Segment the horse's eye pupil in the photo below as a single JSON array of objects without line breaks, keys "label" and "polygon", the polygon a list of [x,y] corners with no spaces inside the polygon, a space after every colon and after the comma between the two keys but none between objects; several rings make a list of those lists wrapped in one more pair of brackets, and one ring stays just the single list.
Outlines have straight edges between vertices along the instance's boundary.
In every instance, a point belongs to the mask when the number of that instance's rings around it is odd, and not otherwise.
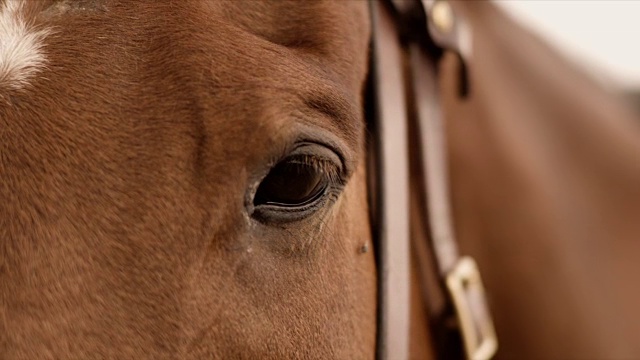
[{"label": "horse's eye pupil", "polygon": [[254,206],[265,205],[287,206],[292,207],[306,205],[318,199],[323,193],[327,185],[326,177],[312,165],[296,159],[289,159],[281,162],[272,169],[259,186],[254,199]]}]

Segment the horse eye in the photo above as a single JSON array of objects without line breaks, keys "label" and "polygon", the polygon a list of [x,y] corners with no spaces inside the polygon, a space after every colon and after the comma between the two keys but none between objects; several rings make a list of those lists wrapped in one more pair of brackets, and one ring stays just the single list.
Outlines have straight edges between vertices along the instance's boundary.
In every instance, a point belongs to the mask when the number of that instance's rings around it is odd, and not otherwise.
[{"label": "horse eye", "polygon": [[282,161],[275,166],[264,179],[259,186],[254,198],[254,206],[267,205],[293,208],[313,204],[323,196],[328,186],[329,181],[325,173],[324,173],[303,158],[292,157]]}]

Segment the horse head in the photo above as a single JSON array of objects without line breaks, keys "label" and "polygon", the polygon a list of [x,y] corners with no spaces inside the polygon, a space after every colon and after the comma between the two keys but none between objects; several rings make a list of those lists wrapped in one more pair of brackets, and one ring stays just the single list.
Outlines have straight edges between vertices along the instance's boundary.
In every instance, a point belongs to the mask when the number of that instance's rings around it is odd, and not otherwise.
[{"label": "horse head", "polygon": [[168,356],[232,358],[288,357],[345,358],[371,357],[375,348],[376,278],[367,208],[363,91],[368,66],[369,24],[367,3],[360,2],[144,1],[6,1],[2,3],[0,21],[0,234],[1,353],[7,358],[70,357],[164,358]]},{"label": "horse head", "polygon": [[[487,359],[497,345],[482,294],[477,268],[483,271],[501,345],[498,358],[637,358],[639,325],[637,275],[640,155],[636,118],[547,46],[509,20],[489,2],[429,0],[331,1],[252,1],[0,0],[0,353],[2,358],[218,358],[223,359],[286,358],[453,358],[461,353],[460,332],[469,358]],[[478,262],[458,256],[452,218],[462,254],[471,254]],[[474,32],[466,38],[465,24]]]}]

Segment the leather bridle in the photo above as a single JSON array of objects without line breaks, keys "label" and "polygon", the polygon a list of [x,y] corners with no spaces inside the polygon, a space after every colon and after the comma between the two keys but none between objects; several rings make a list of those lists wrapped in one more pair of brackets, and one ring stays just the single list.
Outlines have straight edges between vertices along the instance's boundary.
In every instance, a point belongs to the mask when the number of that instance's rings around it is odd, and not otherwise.
[{"label": "leather bridle", "polygon": [[[428,303],[432,334],[446,334],[446,346],[437,347],[437,358],[453,359],[464,353],[468,359],[478,360],[492,358],[497,349],[497,341],[491,317],[486,304],[484,290],[475,261],[470,257],[459,255],[451,215],[449,196],[445,133],[438,84],[437,61],[445,51],[454,51],[466,65],[471,57],[470,29],[445,0],[370,0],[372,24],[372,67],[370,83],[372,113],[370,131],[373,136],[371,153],[373,153],[371,194],[379,276],[378,359],[409,359],[411,252],[413,248],[421,246],[429,249],[433,259],[431,263],[418,259],[418,268],[424,272],[437,272],[445,306],[435,307]],[[410,196],[418,196],[423,203],[424,214],[420,214],[427,222],[429,245],[419,244],[410,233]],[[417,156],[423,182],[418,193],[410,194],[410,156]],[[459,96],[464,97],[469,89],[463,65]],[[445,340],[440,336],[436,342]],[[411,144],[411,135],[416,140]]]}]

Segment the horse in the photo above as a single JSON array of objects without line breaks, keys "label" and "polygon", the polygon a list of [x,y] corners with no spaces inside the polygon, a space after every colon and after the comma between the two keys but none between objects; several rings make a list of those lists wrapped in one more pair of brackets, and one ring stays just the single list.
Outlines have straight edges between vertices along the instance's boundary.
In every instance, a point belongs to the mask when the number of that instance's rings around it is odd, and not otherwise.
[{"label": "horse", "polygon": [[[392,233],[383,247],[377,239],[376,214],[387,206],[372,189],[380,187],[373,128],[375,70],[389,70],[372,62],[371,35],[389,15],[387,2],[347,1],[242,1],[2,0],[0,8],[0,354],[7,359],[61,358],[238,359],[268,358],[359,359],[381,357],[433,359],[443,356],[434,313],[451,299],[439,293],[440,279],[434,271],[423,202],[418,195],[423,174],[415,137],[408,136],[409,149],[394,159],[406,165],[406,184],[397,185],[408,204],[406,282],[379,286],[386,273],[379,260],[395,244]],[[454,13],[469,23],[473,36],[472,56],[444,51],[437,60],[437,86],[446,126],[451,211],[461,252],[474,257],[483,277],[499,343],[496,358],[632,358],[640,353],[635,336],[640,332],[640,315],[635,309],[640,292],[634,285],[639,230],[633,219],[640,206],[637,182],[640,178],[639,145],[634,116],[532,35],[518,26],[488,2],[450,2]],[[384,328],[382,320],[395,285],[406,294],[399,308],[404,328]],[[407,60],[407,42],[393,36],[401,59]],[[397,354],[383,335],[400,334]],[[470,85],[462,97],[460,83]],[[408,71],[401,61],[395,70]]]}]

